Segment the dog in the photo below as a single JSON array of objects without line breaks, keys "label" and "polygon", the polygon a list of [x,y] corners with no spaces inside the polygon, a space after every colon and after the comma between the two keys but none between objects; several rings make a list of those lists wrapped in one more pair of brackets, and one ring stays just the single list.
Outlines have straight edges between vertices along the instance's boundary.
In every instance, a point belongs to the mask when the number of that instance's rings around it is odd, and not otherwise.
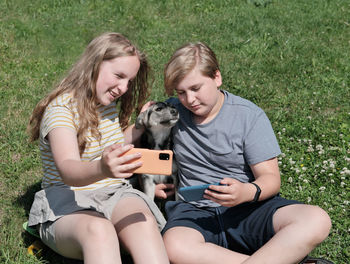
[{"label": "dog", "polygon": [[[145,130],[140,139],[140,147],[145,148],[159,150],[172,149],[172,144],[171,131],[179,119],[179,114],[176,108],[172,105],[166,102],[156,102],[138,116],[135,123],[136,128],[138,129],[143,127]],[[155,186],[159,183],[172,183],[177,187],[177,171],[175,159],[173,156],[172,175],[168,176],[164,175],[156,175],[144,174],[138,175],[138,181],[143,192],[153,200],[155,196]]]}]

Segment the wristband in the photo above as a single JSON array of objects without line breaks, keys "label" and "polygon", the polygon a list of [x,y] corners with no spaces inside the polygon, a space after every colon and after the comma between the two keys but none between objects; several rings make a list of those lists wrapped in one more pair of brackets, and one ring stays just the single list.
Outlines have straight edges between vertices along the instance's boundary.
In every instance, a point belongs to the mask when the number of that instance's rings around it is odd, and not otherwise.
[{"label": "wristband", "polygon": [[252,184],[256,187],[257,191],[256,192],[253,201],[252,199],[252,203],[254,203],[258,201],[261,193],[261,189],[260,188],[256,183],[251,182],[251,184]]}]

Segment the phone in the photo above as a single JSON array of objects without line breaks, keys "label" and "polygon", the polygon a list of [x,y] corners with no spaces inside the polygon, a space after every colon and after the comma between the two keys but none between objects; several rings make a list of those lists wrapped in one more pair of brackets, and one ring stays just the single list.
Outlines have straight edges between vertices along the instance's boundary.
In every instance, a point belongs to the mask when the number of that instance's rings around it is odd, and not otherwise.
[{"label": "phone", "polygon": [[172,175],[173,152],[170,150],[154,150],[142,148],[133,148],[123,154],[122,156],[137,153],[141,153],[141,158],[135,159],[126,163],[132,163],[138,161],[142,161],[144,165],[128,172],[140,174],[147,174],[168,175]]},{"label": "phone", "polygon": [[185,201],[196,201],[203,200],[204,191],[211,185],[222,185],[218,182],[216,183],[208,184],[183,187],[178,190],[179,194],[183,197]]}]

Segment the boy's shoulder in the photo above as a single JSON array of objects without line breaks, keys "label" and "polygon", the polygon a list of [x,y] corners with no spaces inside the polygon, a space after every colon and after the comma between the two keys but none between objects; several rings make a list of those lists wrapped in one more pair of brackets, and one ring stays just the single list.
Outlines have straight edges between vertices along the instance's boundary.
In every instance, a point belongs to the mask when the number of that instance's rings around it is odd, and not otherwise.
[{"label": "boy's shoulder", "polygon": [[171,97],[167,99],[166,102],[171,104],[176,107],[180,106],[178,105],[181,104],[178,98],[174,97]]},{"label": "boy's shoulder", "polygon": [[223,90],[224,95],[225,93],[226,100],[226,104],[228,107],[232,107],[236,109],[236,110],[239,109],[243,111],[262,112],[260,111],[264,111],[254,103],[250,101],[249,100],[233,94],[227,91]]}]

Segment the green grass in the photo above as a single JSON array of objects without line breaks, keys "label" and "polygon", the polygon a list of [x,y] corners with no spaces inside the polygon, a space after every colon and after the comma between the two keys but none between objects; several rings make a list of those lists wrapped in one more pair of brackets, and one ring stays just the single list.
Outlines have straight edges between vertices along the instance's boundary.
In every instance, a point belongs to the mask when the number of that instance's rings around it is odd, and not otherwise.
[{"label": "green grass", "polygon": [[151,99],[161,100],[166,98],[163,91],[162,70],[174,49],[188,41],[203,41],[209,44],[218,55],[224,80],[223,88],[254,102],[264,109],[271,120],[283,152],[279,159],[282,176],[282,194],[286,197],[321,206],[332,217],[333,227],[328,239],[313,251],[311,255],[327,257],[337,263],[347,263],[350,256],[350,223],[349,206],[350,180],[350,58],[349,54],[350,38],[350,3],[346,0],[316,0],[312,1],[254,0],[191,1],[183,0],[171,1],[109,0],[101,1],[37,0],[33,1],[17,0],[2,0],[0,4],[0,162],[0,263],[74,263],[47,249],[41,259],[26,255],[26,248],[35,239],[22,231],[22,223],[26,221],[34,193],[40,188],[41,166],[37,144],[28,144],[28,137],[25,131],[29,116],[36,103],[70,67],[93,37],[105,31],[118,31],[128,36],[147,54],[154,71],[154,82]]}]

